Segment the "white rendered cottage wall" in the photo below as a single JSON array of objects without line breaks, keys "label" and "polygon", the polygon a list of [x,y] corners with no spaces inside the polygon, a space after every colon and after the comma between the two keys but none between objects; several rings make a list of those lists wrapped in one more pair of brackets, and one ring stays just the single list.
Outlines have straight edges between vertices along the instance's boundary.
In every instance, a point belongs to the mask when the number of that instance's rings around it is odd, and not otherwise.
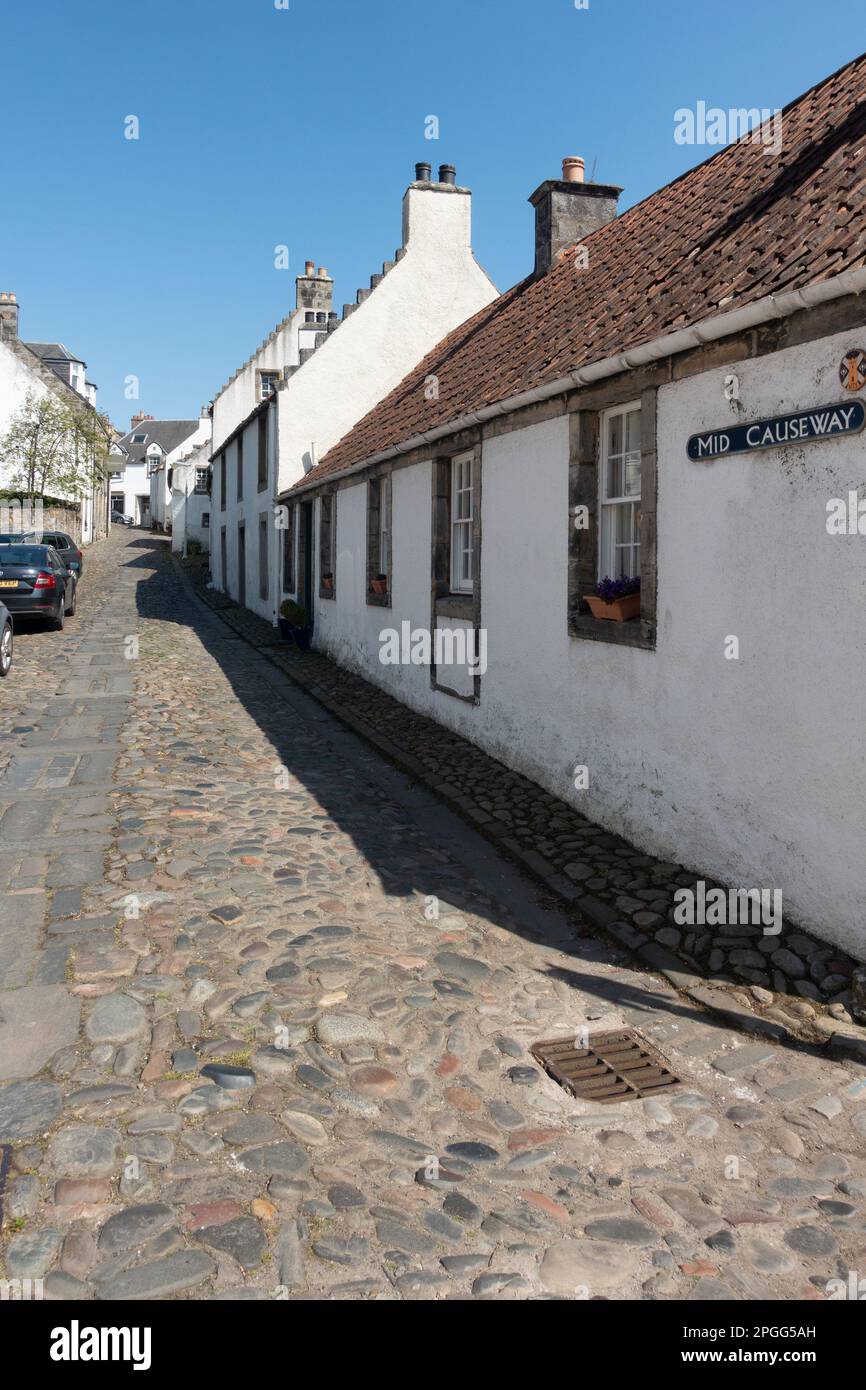
[{"label": "white rendered cottage wall", "polygon": [[[866,829],[863,771],[866,766],[866,650],[861,635],[866,602],[866,536],[827,534],[827,502],[863,487],[866,435],[692,464],[685,453],[688,436],[733,422],[722,384],[732,369],[739,377],[743,419],[752,420],[843,400],[837,369],[852,336],[847,333],[665,386],[658,395],[658,638],[655,652],[567,637],[568,428],[564,417],[498,437],[484,445],[482,508],[482,619],[489,647],[478,708],[431,691],[426,668],[381,666],[376,637],[381,627],[429,624],[430,464],[395,470],[393,476],[393,608],[367,608],[363,593],[365,488],[344,489],[338,496],[337,603],[317,603],[316,645],[473,741],[639,847],[739,887],[781,888],[786,916],[864,959],[861,868]],[[590,789],[576,792],[571,771],[580,764],[589,768]],[[726,638],[739,638],[740,660],[725,659]]]},{"label": "white rendered cottage wall", "polygon": [[403,379],[442,338],[497,297],[497,289],[473,257],[471,245],[471,196],[467,193],[410,187],[404,198],[404,243],[406,252],[375,289],[288,381],[280,406],[278,492],[296,483],[313,464],[313,445],[318,460]]}]

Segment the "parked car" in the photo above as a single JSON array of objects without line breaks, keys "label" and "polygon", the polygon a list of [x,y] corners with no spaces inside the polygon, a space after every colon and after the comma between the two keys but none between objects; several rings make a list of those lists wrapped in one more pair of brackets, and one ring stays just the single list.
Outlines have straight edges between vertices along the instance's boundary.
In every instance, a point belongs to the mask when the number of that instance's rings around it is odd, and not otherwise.
[{"label": "parked car", "polygon": [[83,553],[68,533],[49,531],[33,531],[24,533],[12,533],[0,534],[0,545],[9,544],[44,545],[53,547],[60,556],[67,568],[75,570],[79,578],[83,573]]},{"label": "parked car", "polygon": [[122,513],[118,511],[112,511],[111,516],[111,523],[124,525],[130,527],[134,525],[134,518],[130,515]]},{"label": "parked car", "polygon": [[4,604],[0,601],[0,678],[6,677],[11,669],[13,658],[13,623],[9,611]]},{"label": "parked car", "polygon": [[75,571],[79,580],[83,576],[84,564],[84,559],[82,551],[68,533],[46,531],[42,533],[41,544],[52,547],[58,554],[68,569]]},{"label": "parked car", "polygon": [[51,546],[22,543],[18,544],[0,544],[0,599],[11,614],[43,617],[49,624],[58,629],[63,629],[65,616],[73,616],[75,611],[77,580],[76,572],[68,569]]}]

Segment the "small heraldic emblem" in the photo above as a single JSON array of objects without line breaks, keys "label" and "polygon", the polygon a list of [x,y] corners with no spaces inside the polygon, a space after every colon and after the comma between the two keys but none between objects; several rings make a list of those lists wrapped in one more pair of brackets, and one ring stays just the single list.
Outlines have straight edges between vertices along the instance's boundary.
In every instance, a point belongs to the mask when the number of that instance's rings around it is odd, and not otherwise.
[{"label": "small heraldic emblem", "polygon": [[840,365],[840,381],[844,388],[852,392],[856,392],[866,387],[866,351],[859,349],[851,349],[844,357]]}]

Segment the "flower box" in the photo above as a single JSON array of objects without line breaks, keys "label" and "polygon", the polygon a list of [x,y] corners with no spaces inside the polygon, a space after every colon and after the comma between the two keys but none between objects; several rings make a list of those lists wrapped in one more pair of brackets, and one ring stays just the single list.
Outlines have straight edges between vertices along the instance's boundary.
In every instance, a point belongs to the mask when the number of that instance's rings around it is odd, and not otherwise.
[{"label": "flower box", "polygon": [[619,622],[624,622],[640,616],[640,594],[636,593],[609,602],[594,595],[586,595],[586,601],[594,617]]}]

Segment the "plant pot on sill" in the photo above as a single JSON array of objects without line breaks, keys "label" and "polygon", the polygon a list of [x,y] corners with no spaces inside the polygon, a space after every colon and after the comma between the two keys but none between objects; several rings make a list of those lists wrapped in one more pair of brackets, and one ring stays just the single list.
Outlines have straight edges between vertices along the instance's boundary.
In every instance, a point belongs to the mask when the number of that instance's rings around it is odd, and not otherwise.
[{"label": "plant pot on sill", "polygon": [[374,594],[385,596],[387,593],[388,585],[387,576],[380,575],[371,580],[371,589]]},{"label": "plant pot on sill", "polygon": [[621,597],[609,602],[593,594],[584,596],[593,616],[597,618],[610,620],[622,623],[640,617],[641,597],[639,592]]},{"label": "plant pot on sill", "polygon": [[329,591],[333,591],[334,584],[333,575],[323,575],[321,582],[323,588]]}]

